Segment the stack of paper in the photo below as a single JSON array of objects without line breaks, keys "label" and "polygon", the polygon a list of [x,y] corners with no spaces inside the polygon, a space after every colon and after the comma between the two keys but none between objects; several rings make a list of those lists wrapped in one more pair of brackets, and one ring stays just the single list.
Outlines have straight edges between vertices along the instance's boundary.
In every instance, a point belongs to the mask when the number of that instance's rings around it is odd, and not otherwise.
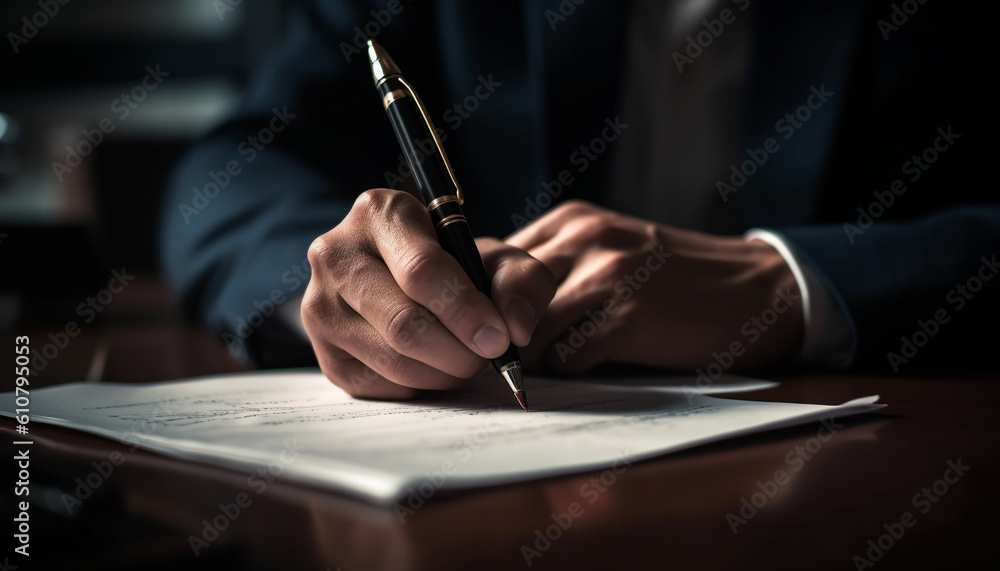
[{"label": "stack of paper", "polygon": [[[523,413],[500,378],[493,374],[475,379],[464,389],[404,403],[355,400],[335,387],[317,371],[292,371],[242,374],[146,385],[74,383],[31,392],[31,420],[59,425],[99,435],[169,455],[252,471],[269,470],[287,479],[326,487],[388,505],[414,491],[468,488],[608,467],[617,462],[630,462],[744,434],[880,409],[875,395],[836,406],[740,401],[707,396],[680,381],[675,387],[617,385],[612,379],[593,382],[526,379],[531,411]],[[0,394],[0,414],[14,417],[14,393]],[[774,385],[759,381],[738,385],[744,389]]]}]

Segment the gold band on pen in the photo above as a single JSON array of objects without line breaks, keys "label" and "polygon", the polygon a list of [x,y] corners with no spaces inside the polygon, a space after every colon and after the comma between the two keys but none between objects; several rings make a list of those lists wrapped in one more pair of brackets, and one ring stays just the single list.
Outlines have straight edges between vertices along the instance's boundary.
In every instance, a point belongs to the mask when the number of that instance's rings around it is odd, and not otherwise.
[{"label": "gold band on pen", "polygon": [[397,89],[390,92],[386,94],[383,98],[383,103],[385,110],[394,101],[409,96],[409,93],[405,90],[401,89]]},{"label": "gold band on pen", "polygon": [[436,208],[444,204],[451,202],[459,202],[459,198],[455,195],[446,195],[437,198],[432,201],[427,207],[428,212],[432,211]]},{"label": "gold band on pen", "polygon": [[437,231],[439,231],[451,224],[462,221],[468,222],[463,214],[453,214],[443,218],[437,223],[435,227]]}]

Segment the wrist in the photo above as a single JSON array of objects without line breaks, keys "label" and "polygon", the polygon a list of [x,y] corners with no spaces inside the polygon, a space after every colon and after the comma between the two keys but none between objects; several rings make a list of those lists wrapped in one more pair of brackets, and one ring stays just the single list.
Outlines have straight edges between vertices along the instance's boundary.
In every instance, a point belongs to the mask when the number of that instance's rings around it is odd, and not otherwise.
[{"label": "wrist", "polygon": [[780,252],[768,243],[757,239],[745,241],[750,250],[749,258],[754,268],[747,286],[748,300],[755,300],[749,318],[740,330],[748,337],[747,358],[742,362],[748,367],[766,366],[794,359],[799,352],[804,334],[804,309],[803,296],[794,272]]}]

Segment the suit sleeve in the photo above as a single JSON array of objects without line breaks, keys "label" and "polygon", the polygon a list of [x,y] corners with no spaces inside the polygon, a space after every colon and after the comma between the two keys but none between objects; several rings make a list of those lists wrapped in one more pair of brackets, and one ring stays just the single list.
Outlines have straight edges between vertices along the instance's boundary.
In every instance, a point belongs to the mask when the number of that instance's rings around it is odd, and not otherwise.
[{"label": "suit sleeve", "polygon": [[997,319],[1000,315],[1000,264],[1000,208],[992,206],[960,206],[909,222],[875,221],[866,228],[844,226],[812,226],[779,229],[781,235],[805,258],[850,316],[855,328],[856,347],[853,368],[901,374],[929,370],[953,373],[995,369],[994,348],[998,332]]},{"label": "suit sleeve", "polygon": [[[394,142],[373,88],[367,58],[353,27],[370,19],[368,2],[328,2],[309,6],[292,17],[285,43],[255,78],[239,111],[192,148],[177,168],[168,189],[161,219],[161,261],[168,279],[181,298],[184,310],[196,321],[221,335],[233,355],[247,363],[263,366],[296,366],[315,362],[307,342],[276,319],[275,306],[303,295],[310,273],[305,257],[311,241],[338,224],[349,210],[356,196],[365,189],[386,186],[383,172],[398,150],[386,144]],[[393,30],[402,36],[406,31],[405,13],[395,17]]]}]

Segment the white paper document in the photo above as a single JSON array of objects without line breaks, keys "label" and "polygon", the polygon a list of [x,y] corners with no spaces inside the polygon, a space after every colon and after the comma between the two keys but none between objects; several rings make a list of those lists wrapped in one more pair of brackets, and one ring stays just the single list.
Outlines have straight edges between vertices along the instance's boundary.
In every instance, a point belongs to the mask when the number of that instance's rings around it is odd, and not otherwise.
[{"label": "white paper document", "polygon": [[[709,396],[704,393],[765,388],[776,384],[749,380],[715,385],[704,391],[696,389],[694,379],[670,379],[671,386],[645,385],[605,379],[596,382],[525,379],[530,413],[521,410],[506,384],[496,374],[479,376],[461,390],[431,395],[412,402],[396,403],[352,399],[316,371],[288,371],[227,375],[148,385],[77,383],[31,391],[30,421],[49,423],[88,432],[172,456],[256,472],[264,468],[287,479],[333,489],[378,503],[391,504],[421,486],[442,490],[469,488],[604,468],[616,462],[638,460],[741,435],[875,410],[877,396],[860,398],[838,406],[742,401]],[[15,393],[0,394],[0,415],[15,416]]]}]

